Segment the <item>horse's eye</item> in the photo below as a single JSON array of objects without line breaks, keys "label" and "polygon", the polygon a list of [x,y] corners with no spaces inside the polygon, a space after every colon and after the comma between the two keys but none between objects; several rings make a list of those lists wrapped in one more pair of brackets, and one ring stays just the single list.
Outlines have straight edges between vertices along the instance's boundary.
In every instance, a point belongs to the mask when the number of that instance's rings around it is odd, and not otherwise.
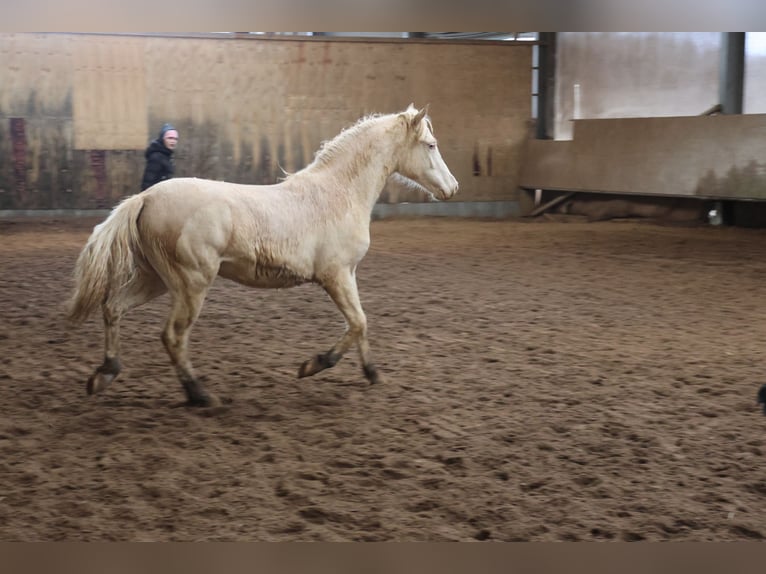
[{"label": "horse's eye", "polygon": [[437,146],[436,143],[428,143],[428,147],[431,151],[432,150],[436,149]]}]

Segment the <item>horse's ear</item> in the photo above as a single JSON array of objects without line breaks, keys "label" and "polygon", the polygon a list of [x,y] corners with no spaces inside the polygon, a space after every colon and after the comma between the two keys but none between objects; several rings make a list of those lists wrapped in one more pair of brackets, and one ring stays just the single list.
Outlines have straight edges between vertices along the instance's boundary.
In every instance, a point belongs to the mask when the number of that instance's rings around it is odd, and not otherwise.
[{"label": "horse's ear", "polygon": [[416,128],[420,123],[426,115],[428,110],[428,105],[426,105],[423,109],[418,112],[412,120],[410,125],[414,128]]},{"label": "horse's ear", "polygon": [[414,103],[411,102],[405,111],[408,112],[416,110]]}]

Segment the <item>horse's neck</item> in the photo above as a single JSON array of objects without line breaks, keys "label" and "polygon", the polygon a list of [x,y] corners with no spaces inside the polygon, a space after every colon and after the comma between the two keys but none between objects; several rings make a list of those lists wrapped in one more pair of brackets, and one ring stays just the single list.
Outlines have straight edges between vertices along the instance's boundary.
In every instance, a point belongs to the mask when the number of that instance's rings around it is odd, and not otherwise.
[{"label": "horse's neck", "polygon": [[369,128],[347,153],[338,154],[325,164],[317,168],[323,177],[328,178],[331,189],[326,189],[322,193],[335,193],[347,196],[345,201],[370,213],[378,199],[388,178],[397,167],[396,154],[399,148],[396,141],[392,138],[390,133],[385,133],[386,125],[376,125]]}]

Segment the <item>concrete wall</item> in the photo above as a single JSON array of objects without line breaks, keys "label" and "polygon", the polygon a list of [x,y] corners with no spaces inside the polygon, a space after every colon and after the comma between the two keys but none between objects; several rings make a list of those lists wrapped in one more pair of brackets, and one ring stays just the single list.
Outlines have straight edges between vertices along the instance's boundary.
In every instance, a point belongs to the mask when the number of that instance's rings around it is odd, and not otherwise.
[{"label": "concrete wall", "polygon": [[557,65],[554,133],[555,139],[572,139],[573,120],[642,117],[697,116],[719,102],[718,84],[721,32],[678,32],[563,32],[557,34]]},{"label": "concrete wall", "polygon": [[527,145],[520,182],[523,187],[533,189],[589,191],[606,193],[711,198],[766,199],[766,157],[763,152],[766,135],[766,114],[748,115],[722,115],[705,117],[686,117],[580,120],[574,122],[574,137],[572,141],[530,140]]},{"label": "concrete wall", "polygon": [[[273,183],[285,171],[296,171],[310,162],[319,145],[365,114],[402,110],[412,101],[420,107],[428,103],[443,156],[461,184],[461,201],[514,201],[517,197],[522,150],[529,131],[532,47],[498,42],[447,42],[391,39],[303,38],[220,38],[61,34],[0,34],[0,210],[89,209],[108,208],[139,189],[144,149],[165,120],[180,128],[180,141],[176,156],[176,174],[250,183]],[[425,201],[419,194],[390,185],[380,199],[386,203]]]},{"label": "concrete wall", "polygon": [[745,74],[746,78],[743,97],[743,113],[766,113],[766,32],[747,32],[745,39]]}]

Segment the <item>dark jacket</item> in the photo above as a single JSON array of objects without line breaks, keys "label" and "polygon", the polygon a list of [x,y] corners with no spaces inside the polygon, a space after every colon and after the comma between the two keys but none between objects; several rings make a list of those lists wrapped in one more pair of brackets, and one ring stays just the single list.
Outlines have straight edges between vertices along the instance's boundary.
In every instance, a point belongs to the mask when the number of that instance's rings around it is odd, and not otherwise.
[{"label": "dark jacket", "polygon": [[141,185],[141,191],[142,191],[161,181],[172,178],[174,173],[173,151],[169,149],[163,144],[161,139],[157,139],[152,141],[145,152],[146,164]]}]

